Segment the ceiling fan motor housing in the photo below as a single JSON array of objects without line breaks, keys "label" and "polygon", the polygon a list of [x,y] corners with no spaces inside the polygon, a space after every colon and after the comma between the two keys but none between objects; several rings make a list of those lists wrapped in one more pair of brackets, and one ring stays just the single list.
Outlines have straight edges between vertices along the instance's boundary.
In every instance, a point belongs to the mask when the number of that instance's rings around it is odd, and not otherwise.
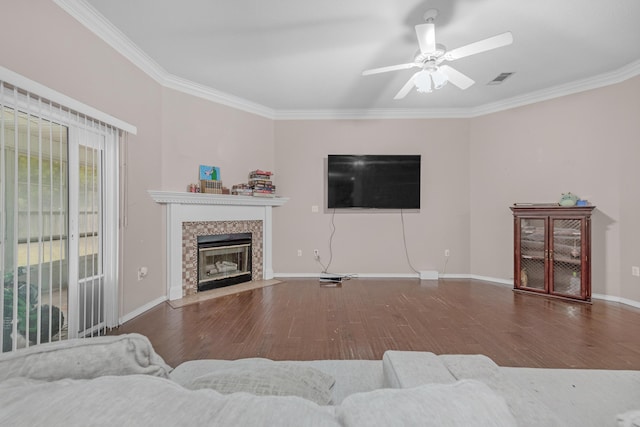
[{"label": "ceiling fan motor housing", "polygon": [[425,22],[433,22],[438,15],[438,13],[439,13],[437,9],[428,9],[423,16]]},{"label": "ceiling fan motor housing", "polygon": [[409,79],[393,99],[403,99],[414,86],[420,92],[430,92],[434,89],[440,89],[450,82],[455,86],[463,90],[468,88],[475,83],[472,79],[448,65],[442,63],[446,61],[452,61],[511,44],[514,40],[510,31],[456,48],[448,52],[444,45],[436,43],[435,36],[435,26],[434,21],[438,14],[438,9],[428,9],[424,15],[425,23],[416,25],[415,29],[419,47],[418,51],[414,57],[413,62],[377,68],[363,71],[362,75],[368,75],[413,68],[421,69]]},{"label": "ceiling fan motor housing", "polygon": [[446,52],[446,47],[441,44],[436,44],[436,51],[429,53],[422,53],[419,49],[417,52],[414,61],[417,64],[423,64],[429,61],[438,59],[443,58]]}]

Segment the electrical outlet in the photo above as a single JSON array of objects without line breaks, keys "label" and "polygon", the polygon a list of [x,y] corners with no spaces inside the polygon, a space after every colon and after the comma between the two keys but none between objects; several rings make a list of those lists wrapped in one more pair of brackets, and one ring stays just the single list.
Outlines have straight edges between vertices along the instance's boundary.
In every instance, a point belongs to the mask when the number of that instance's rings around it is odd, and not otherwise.
[{"label": "electrical outlet", "polygon": [[143,266],[138,269],[137,276],[138,281],[140,281],[144,279],[147,276],[148,272],[148,268]]},{"label": "electrical outlet", "polygon": [[449,249],[445,249],[444,251],[444,255],[445,257],[449,257],[450,255],[450,251]]},{"label": "electrical outlet", "polygon": [[314,249],[314,257],[316,260],[319,259],[319,251],[318,249]]},{"label": "electrical outlet", "polygon": [[635,276],[640,276],[640,267],[636,266],[632,266],[632,275]]},{"label": "electrical outlet", "polygon": [[297,251],[297,256],[300,257],[302,256],[302,251],[303,250],[299,249]]}]

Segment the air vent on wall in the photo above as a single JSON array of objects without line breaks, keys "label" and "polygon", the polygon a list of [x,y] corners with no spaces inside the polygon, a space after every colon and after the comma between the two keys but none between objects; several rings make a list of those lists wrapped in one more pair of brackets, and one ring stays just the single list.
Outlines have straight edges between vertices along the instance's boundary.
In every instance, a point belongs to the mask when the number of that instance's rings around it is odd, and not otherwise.
[{"label": "air vent on wall", "polygon": [[495,85],[503,83],[509,77],[515,73],[513,72],[507,72],[503,73],[500,73],[498,76],[488,83],[488,85]]}]

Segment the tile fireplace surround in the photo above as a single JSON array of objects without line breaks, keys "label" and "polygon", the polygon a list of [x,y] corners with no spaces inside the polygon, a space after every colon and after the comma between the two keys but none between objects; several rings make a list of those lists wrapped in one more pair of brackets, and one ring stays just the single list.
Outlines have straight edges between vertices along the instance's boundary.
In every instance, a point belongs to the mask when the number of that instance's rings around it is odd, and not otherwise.
[{"label": "tile fireplace surround", "polygon": [[289,199],[280,197],[270,198],[181,192],[155,191],[150,190],[149,194],[155,202],[166,205],[167,295],[169,300],[181,299],[198,291],[195,276],[194,248],[198,245],[194,242],[198,235],[209,234],[222,234],[240,232],[253,232],[253,255],[258,258],[253,264],[253,280],[260,279],[268,280],[273,278],[272,258],[272,207],[283,205]]}]

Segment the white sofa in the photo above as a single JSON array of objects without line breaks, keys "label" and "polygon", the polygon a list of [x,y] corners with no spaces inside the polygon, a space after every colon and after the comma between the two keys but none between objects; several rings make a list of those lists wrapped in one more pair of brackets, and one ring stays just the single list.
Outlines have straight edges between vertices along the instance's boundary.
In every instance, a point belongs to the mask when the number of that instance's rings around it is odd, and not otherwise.
[{"label": "white sofa", "polygon": [[596,426],[635,426],[640,424],[640,371],[619,371],[517,368],[499,367],[487,357],[479,355],[437,355],[426,352],[387,351],[380,361],[342,360],[293,361],[271,361],[266,359],[218,360],[198,360],[186,362],[172,369],[157,355],[146,337],[136,333],[46,344],[0,355],[0,425],[59,425],[63,426],[88,425],[177,426],[181,425],[254,426]]}]

